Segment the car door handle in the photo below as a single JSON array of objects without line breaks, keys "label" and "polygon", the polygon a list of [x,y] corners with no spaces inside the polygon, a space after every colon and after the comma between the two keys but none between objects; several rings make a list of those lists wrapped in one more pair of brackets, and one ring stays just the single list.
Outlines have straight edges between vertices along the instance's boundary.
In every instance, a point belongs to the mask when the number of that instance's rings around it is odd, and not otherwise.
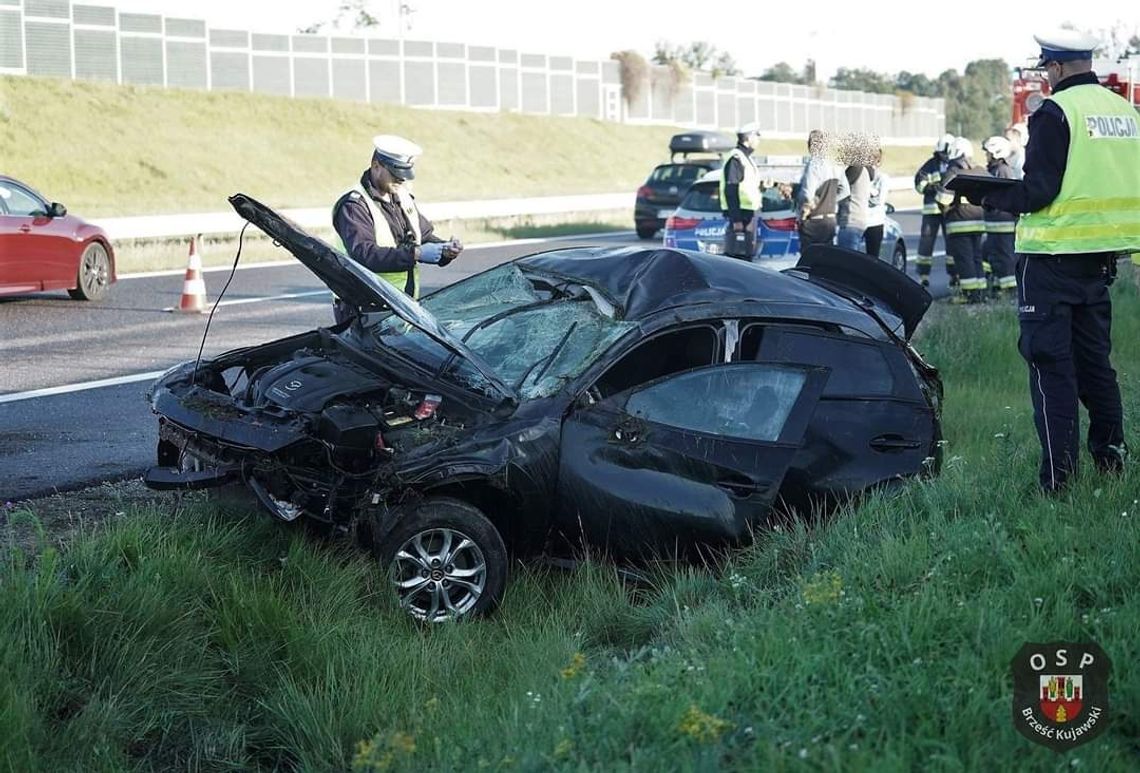
[{"label": "car door handle", "polygon": [[716,481],[716,486],[721,489],[734,496],[742,498],[766,491],[768,486],[764,484],[759,484],[745,478],[734,478],[721,479]]},{"label": "car door handle", "polygon": [[872,439],[869,444],[872,449],[877,451],[888,452],[919,449],[920,445],[918,441],[907,439],[900,435],[894,434],[885,434]]},{"label": "car door handle", "polygon": [[22,224],[24,225],[19,226],[18,230],[24,233],[26,233],[30,232],[31,228],[31,226],[26,224]]}]

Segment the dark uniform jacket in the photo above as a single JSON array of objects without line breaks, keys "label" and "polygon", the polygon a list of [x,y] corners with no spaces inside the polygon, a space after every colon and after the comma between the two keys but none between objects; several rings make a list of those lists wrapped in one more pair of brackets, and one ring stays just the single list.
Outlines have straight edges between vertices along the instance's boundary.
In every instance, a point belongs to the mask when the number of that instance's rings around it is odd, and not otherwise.
[{"label": "dark uniform jacket", "polygon": [[[915,189],[923,195],[923,212],[927,211],[931,205],[936,205],[936,198],[943,171],[943,160],[933,154],[919,169],[915,176]],[[938,175],[938,179],[933,181],[928,180],[933,175]]]},{"label": "dark uniform jacket", "polygon": [[[985,206],[1015,214],[1035,212],[1052,203],[1059,193],[1066,168],[1070,141],[1070,130],[1062,108],[1051,100],[1047,100],[1029,117],[1029,139],[1025,149],[1024,179],[1016,186],[987,195],[984,200]],[[1099,83],[1096,73],[1089,72],[1071,76],[1061,81],[1052,91],[1056,93],[1072,86]]]},{"label": "dark uniform jacket", "polygon": [[[955,192],[952,202],[945,210],[944,215],[948,235],[951,230],[951,224],[964,221],[976,221],[980,224],[975,230],[980,233],[985,229],[982,223],[984,216],[983,207],[969,202],[959,193]],[[980,173],[981,169],[971,169],[965,158],[960,158],[948,162],[946,171],[942,178],[940,186],[944,191],[947,183],[960,173],[971,171]]]},{"label": "dark uniform jacket", "polygon": [[[386,273],[414,269],[416,258],[413,245],[407,243],[411,228],[406,216],[392,196],[386,201],[381,200],[366,171],[361,178],[361,186],[371,197],[384,215],[395,243],[401,245],[394,248],[378,246],[376,242],[374,221],[368,206],[355,191],[349,191],[334,204],[333,224],[350,257],[373,272]],[[420,244],[446,241],[434,234],[432,223],[419,214]],[[441,258],[440,266],[450,262],[447,258]]]}]

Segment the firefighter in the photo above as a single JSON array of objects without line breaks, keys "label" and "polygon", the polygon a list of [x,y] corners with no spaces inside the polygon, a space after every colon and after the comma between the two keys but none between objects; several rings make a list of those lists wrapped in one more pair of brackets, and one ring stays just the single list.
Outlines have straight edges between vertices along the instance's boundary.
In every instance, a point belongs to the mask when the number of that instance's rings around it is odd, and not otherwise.
[{"label": "firefighter", "polygon": [[[995,295],[1012,300],[1016,299],[1016,278],[1014,274],[1014,237],[1017,215],[990,207],[984,207],[985,237],[983,244],[983,267],[989,266],[988,272],[994,277],[991,287]],[[993,177],[1001,179],[1016,179],[1016,174],[1008,162],[1014,148],[1009,140],[1001,136],[992,136],[982,144],[987,157],[987,170]]]},{"label": "firefighter", "polygon": [[986,299],[987,285],[983,266],[982,237],[985,231],[983,207],[971,203],[958,193],[953,193],[946,189],[946,184],[958,174],[966,171],[981,172],[972,168],[973,145],[964,138],[956,138],[951,144],[948,154],[948,164],[937,194],[944,207],[944,228],[948,265],[952,258],[958,277],[958,291],[950,300],[955,303],[980,303]]},{"label": "firefighter", "polygon": [[759,126],[755,123],[749,123],[737,128],[737,145],[727,156],[723,166],[719,191],[720,207],[726,219],[725,255],[751,261],[755,248],[755,212],[761,205],[761,184],[760,173],[752,157],[759,140]]},{"label": "firefighter", "polygon": [[[947,155],[954,138],[952,134],[946,134],[936,142],[932,156],[917,171],[915,177],[915,190],[923,196],[922,216],[916,265],[921,284],[925,287],[929,286],[929,277],[932,269],[934,247],[939,231],[944,227],[942,209],[937,199],[938,188],[947,167]],[[957,284],[957,277],[951,255],[946,255],[946,269],[952,287]]]},{"label": "firefighter", "polygon": [[[373,138],[373,151],[370,165],[355,186],[344,193],[333,206],[332,219],[343,253],[414,298],[418,298],[420,287],[418,262],[427,262],[445,266],[457,257],[464,247],[456,240],[446,241],[434,234],[432,225],[420,212],[406,182],[413,179],[415,159],[423,152],[419,146],[405,138],[393,135],[379,135]],[[346,318],[347,309],[336,298],[333,311],[339,323]]]},{"label": "firefighter", "polygon": [[984,205],[1020,215],[1016,235],[1020,353],[1027,362],[1035,422],[1042,449],[1039,484],[1047,494],[1063,490],[1077,471],[1080,439],[1078,402],[1089,412],[1088,449],[1097,469],[1106,473],[1121,473],[1127,458],[1121,397],[1115,371],[1111,365],[1111,301],[1108,288],[1115,276],[1117,256],[1140,251],[1140,120],[1131,104],[1101,85],[1092,69],[1092,53],[1099,41],[1073,30],[1035,37],[1041,49],[1039,65],[1046,70],[1052,93],[1031,116],[1023,179],[1015,187],[985,195]]}]

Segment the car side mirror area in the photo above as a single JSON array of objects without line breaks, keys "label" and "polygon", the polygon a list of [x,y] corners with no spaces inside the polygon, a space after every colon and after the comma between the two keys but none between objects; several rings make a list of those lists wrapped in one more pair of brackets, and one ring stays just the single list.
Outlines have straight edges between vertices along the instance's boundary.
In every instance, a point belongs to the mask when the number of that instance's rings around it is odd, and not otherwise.
[{"label": "car side mirror area", "polygon": [[67,215],[67,210],[65,206],[58,202],[52,202],[48,208],[47,213],[48,217],[55,218],[61,218]]},{"label": "car side mirror area", "polygon": [[896,211],[894,205],[887,202],[885,210],[887,214],[892,214]]}]

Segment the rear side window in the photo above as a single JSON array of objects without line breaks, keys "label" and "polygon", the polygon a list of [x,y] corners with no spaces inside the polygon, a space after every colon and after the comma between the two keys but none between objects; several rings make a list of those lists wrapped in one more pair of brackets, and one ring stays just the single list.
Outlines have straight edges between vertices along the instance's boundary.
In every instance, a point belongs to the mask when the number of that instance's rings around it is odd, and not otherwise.
[{"label": "rear side window", "polygon": [[831,335],[803,330],[769,328],[753,325],[745,331],[742,344],[751,344],[756,334],[760,335],[757,360],[769,362],[792,363],[829,367],[831,371],[823,392],[823,397],[858,396],[888,396],[894,393],[894,381],[891,368],[878,343],[860,341],[839,335]]},{"label": "rear side window", "polygon": [[683,184],[687,185],[697,180],[706,170],[701,166],[685,164],[672,164],[659,166],[651,173],[648,182],[653,183],[662,183],[678,185]]},{"label": "rear side window", "polygon": [[806,371],[766,364],[750,363],[732,366],[721,366],[683,373],[649,386],[631,395],[625,408],[629,414],[656,423],[685,430],[757,441],[777,442],[805,382]]},{"label": "rear side window", "polygon": [[714,184],[703,183],[691,187],[681,202],[680,208],[687,210],[699,212],[721,212],[718,186]]}]

